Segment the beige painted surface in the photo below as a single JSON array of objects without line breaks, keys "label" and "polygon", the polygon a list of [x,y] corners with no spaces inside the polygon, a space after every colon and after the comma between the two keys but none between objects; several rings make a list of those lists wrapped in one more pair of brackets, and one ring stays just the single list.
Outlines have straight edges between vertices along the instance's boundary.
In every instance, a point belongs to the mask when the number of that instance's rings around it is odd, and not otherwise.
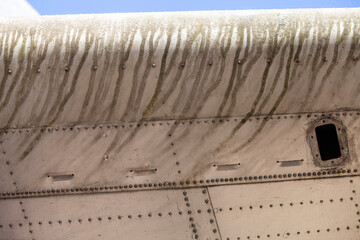
[{"label": "beige painted surface", "polygon": [[[89,15],[0,19],[0,239],[50,239],[124,239],[258,239],[359,239],[359,197],[356,192],[359,187],[360,84],[358,79],[360,46],[360,9],[320,9],[316,10],[287,10]],[[330,123],[335,124],[342,156],[327,162],[320,160],[314,127]]]}]

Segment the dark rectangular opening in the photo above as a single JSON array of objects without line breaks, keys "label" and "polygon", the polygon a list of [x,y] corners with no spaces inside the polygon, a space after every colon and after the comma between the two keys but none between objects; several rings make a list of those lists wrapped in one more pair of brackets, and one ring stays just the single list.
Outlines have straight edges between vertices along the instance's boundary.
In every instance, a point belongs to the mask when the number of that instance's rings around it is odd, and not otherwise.
[{"label": "dark rectangular opening", "polygon": [[321,160],[325,161],[337,158],[339,158],[341,155],[340,147],[338,138],[336,128],[334,124],[325,124],[327,125],[322,125],[315,128],[316,135],[320,154],[321,158]]}]

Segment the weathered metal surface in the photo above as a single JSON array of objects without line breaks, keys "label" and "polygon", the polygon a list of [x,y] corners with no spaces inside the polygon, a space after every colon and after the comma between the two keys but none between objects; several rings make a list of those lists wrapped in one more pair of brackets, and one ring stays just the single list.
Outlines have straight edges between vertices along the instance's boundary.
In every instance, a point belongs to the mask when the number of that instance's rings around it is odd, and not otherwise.
[{"label": "weathered metal surface", "polygon": [[[344,174],[356,174],[360,168],[358,159],[359,151],[359,112],[343,112],[339,114],[333,113],[325,118],[317,114],[290,114],[271,118],[260,132],[265,117],[251,117],[232,138],[228,139],[231,132],[244,118],[205,119],[185,121],[163,121],[142,123],[139,127],[135,122],[122,125],[101,125],[94,128],[92,124],[62,128],[46,128],[42,130],[27,128],[4,134],[6,138],[2,144],[4,150],[1,176],[11,176],[0,187],[0,192],[16,192],[23,196],[28,191],[35,191],[37,195],[52,194],[62,194],[67,191],[72,192],[96,192],[103,188],[113,186],[112,191],[141,189],[192,186],[205,186],[217,184],[233,184],[236,177],[236,182],[280,181],[298,179],[331,177]],[[324,121],[331,122],[323,119],[336,119],[344,125],[339,125],[338,135],[344,138],[342,161],[322,161],[317,154],[311,152],[311,147],[317,150],[316,136],[309,142],[308,130],[319,124],[313,120],[320,118]],[[25,149],[34,142],[36,143],[29,152]],[[296,161],[295,165],[285,164]],[[33,140],[41,134],[41,139]],[[130,138],[135,131],[137,136]],[[321,161],[325,166],[319,165]]]},{"label": "weathered metal surface", "polygon": [[[0,239],[32,238],[45,239],[53,235],[61,239],[112,239],[120,236],[124,239],[229,239],[266,237],[297,239],[356,239],[359,233],[355,215],[351,212],[348,189],[358,185],[359,153],[360,86],[358,82],[360,45],[359,40],[360,9],[323,9],[319,10],[291,10],[95,15],[0,19],[0,216],[11,212],[9,219],[1,217]],[[341,148],[341,157],[330,161],[321,161],[314,130],[323,121],[335,124]],[[296,201],[301,194],[314,201],[312,205],[256,209],[258,214],[230,211],[213,212],[226,205],[249,204],[255,205]],[[107,218],[116,212],[143,215],[119,223]],[[147,219],[144,214],[149,211],[172,212],[165,218]],[[318,199],[326,197],[335,201],[331,205],[314,204]],[[91,222],[75,223],[77,217],[92,218]],[[270,215],[276,217],[276,223],[269,222]],[[13,222],[18,228],[4,228]],[[317,225],[321,231],[312,236]],[[354,192],[354,204],[360,201]],[[310,235],[303,232],[313,226]],[[24,206],[25,216],[17,204]],[[174,212],[175,205],[183,215]],[[339,219],[333,215],[345,212]],[[30,228],[19,227],[20,222]],[[342,229],[348,223],[350,230]],[[335,223],[340,219],[345,225]],[[335,231],[338,225],[342,231]]]},{"label": "weathered metal surface", "polygon": [[358,221],[359,217],[357,205],[360,199],[356,192],[360,186],[358,180],[350,182],[350,178],[343,178],[341,179],[329,179],[262,184],[239,185],[231,186],[213,187],[209,189],[216,217],[223,239],[281,239],[285,238],[290,239],[350,239],[354,240],[359,239],[360,233]]},{"label": "weathered metal surface", "polygon": [[[124,14],[28,18],[1,20],[1,70],[2,76],[0,89],[1,97],[1,127],[52,125],[90,122],[135,121],[150,119],[197,118],[233,115],[234,116],[260,114],[331,111],[344,108],[359,109],[358,83],[355,76],[359,74],[358,55],[359,9],[338,9],[334,10],[291,10],[224,12]],[[344,84],[353,88],[343,88]],[[328,101],[329,95],[333,101]]]}]

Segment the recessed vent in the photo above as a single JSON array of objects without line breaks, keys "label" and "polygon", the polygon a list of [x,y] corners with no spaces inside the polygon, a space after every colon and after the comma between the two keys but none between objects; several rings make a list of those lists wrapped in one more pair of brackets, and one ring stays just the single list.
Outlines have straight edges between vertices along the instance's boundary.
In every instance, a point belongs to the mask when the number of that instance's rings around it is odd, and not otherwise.
[{"label": "recessed vent", "polygon": [[325,124],[327,125],[322,125],[315,128],[315,131],[319,150],[321,159],[323,161],[334,159],[341,157],[341,153],[339,141],[335,125],[333,124]]}]

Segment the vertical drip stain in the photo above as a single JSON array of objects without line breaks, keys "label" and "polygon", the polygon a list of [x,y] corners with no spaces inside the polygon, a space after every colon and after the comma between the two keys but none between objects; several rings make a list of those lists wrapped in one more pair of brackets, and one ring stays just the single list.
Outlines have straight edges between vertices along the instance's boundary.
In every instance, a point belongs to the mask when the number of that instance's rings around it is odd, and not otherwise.
[{"label": "vertical drip stain", "polygon": [[[240,146],[234,149],[231,153],[234,154],[238,152],[243,149],[253,141],[263,129],[270,118],[268,117],[272,116],[275,111],[279,105],[282,101],[288,89],[290,79],[290,75],[291,65],[293,57],[294,49],[295,34],[291,34],[290,50],[289,55],[287,62],[286,68],[285,77],[283,88],[275,103],[267,115],[267,117],[263,119],[261,124],[257,130],[247,139],[247,141]],[[300,46],[302,45],[298,45],[298,49]],[[296,69],[293,70],[296,71]]]},{"label": "vertical drip stain", "polygon": [[[91,73],[87,91],[85,96],[84,100],[79,117],[79,121],[84,121],[85,117],[85,114],[89,105],[89,102],[92,95],[95,82],[96,78],[96,73],[98,72],[93,70],[95,69],[90,69]],[[103,50],[103,47],[99,49],[99,40],[101,40],[97,37],[95,41],[95,44],[93,52],[93,66],[97,66],[98,62],[98,58],[100,58]]]},{"label": "vertical drip stain", "polygon": [[[314,98],[315,102],[318,98],[319,100],[320,95],[322,92],[324,88],[326,82],[329,77],[333,71],[336,65],[338,60],[339,50],[340,45],[347,39],[349,32],[348,33],[349,27],[350,26],[345,26],[345,27],[340,37],[340,25],[338,22],[337,27],[337,37],[336,41],[334,45],[334,49],[333,50],[334,52],[332,60],[327,69],[325,74],[322,78],[319,87],[314,96]],[[348,23],[344,23],[347,25],[348,25]],[[315,104],[314,100],[313,102],[313,104]]]},{"label": "vertical drip stain", "polygon": [[[121,118],[122,122],[126,118],[129,113],[129,111],[133,109],[133,106],[139,78],[139,73],[138,68],[139,70],[143,62],[144,55],[145,49],[144,50],[145,44],[145,43],[149,34],[149,31],[147,34],[142,37],[142,42],[141,40],[138,58],[135,64],[134,69],[135,69],[132,81],[132,86],[130,91],[130,95],[126,105],[126,107],[123,114]],[[154,31],[150,33],[149,45],[153,43]],[[151,54],[149,54],[149,58],[151,58]],[[146,66],[147,70],[150,66]],[[149,51],[151,51],[150,48],[149,46]]]},{"label": "vertical drip stain", "polygon": [[[79,49],[79,43],[82,33],[83,35],[84,30],[76,31],[74,31],[71,41],[68,46],[66,44],[66,50],[65,54],[64,59],[66,62],[66,67],[71,68],[72,65],[75,57],[76,56]],[[57,95],[53,104],[48,113],[48,119],[54,119],[53,115],[56,115],[57,110],[61,101],[62,101],[63,95],[70,76],[70,71],[66,71],[63,75],[63,79],[58,87]],[[70,35],[71,31],[67,32],[69,33],[68,39],[70,39]],[[66,61],[68,57],[69,55],[69,57],[68,61]],[[59,74],[62,74],[61,70]]]},{"label": "vertical drip stain", "polygon": [[[141,100],[143,96],[143,91],[145,90],[145,86],[147,78],[148,78],[152,60],[159,43],[161,34],[160,34],[154,42],[154,33],[150,33],[149,44],[149,54],[146,63],[145,71],[144,72],[135,103],[134,107],[127,109],[133,111],[133,113],[137,113],[137,111],[140,105]],[[122,132],[117,132],[113,140],[110,144],[106,152],[107,153],[112,151],[116,146],[120,140],[122,136]],[[129,143],[136,135],[138,131],[138,128],[136,128],[125,141],[125,142]],[[118,152],[122,149],[123,143],[122,145],[121,143],[116,152]],[[170,33],[169,36],[168,40],[172,38]],[[142,38],[144,39],[143,40],[147,40],[147,36]],[[135,96],[136,91],[132,92]],[[139,68],[134,68],[137,69]],[[126,109],[125,112],[126,114]],[[144,42],[145,45],[145,41]]]},{"label": "vertical drip stain", "polygon": [[[146,87],[147,80],[149,76],[150,68],[152,60],[157,49],[159,44],[160,37],[160,33],[154,44],[152,38],[149,44],[149,55],[146,64],[146,68],[143,75],[137,94],[132,111],[135,116],[134,115],[134,120],[135,122],[139,114],[142,114],[139,111]],[[166,69],[163,77],[165,79],[167,76]],[[171,60],[173,60],[176,55],[173,55]],[[169,65],[172,63],[170,61]],[[168,67],[168,69],[171,68],[172,67]]]},{"label": "vertical drip stain", "polygon": [[[132,34],[129,37],[129,44],[127,49],[125,51],[125,42],[126,44],[125,38],[125,34],[122,34],[122,39],[121,50],[122,56],[121,54],[118,69],[118,76],[117,78],[113,96],[112,101],[109,107],[110,108],[103,111],[106,116],[106,121],[110,121],[111,118],[113,114],[118,100],[123,79],[124,75],[124,72],[122,68],[123,64],[125,64],[129,58],[136,32],[132,30]],[[94,102],[94,104],[99,104],[96,102]],[[102,95],[105,96],[106,94]]]},{"label": "vertical drip stain", "polygon": [[[267,81],[267,77],[269,73],[270,68],[273,62],[271,60],[271,62],[267,64],[264,70],[261,81],[261,84],[255,99],[254,100],[252,104],[252,106],[250,110],[245,116],[233,129],[230,134],[230,135],[225,138],[218,146],[215,151],[216,153],[220,152],[222,148],[226,145],[226,143],[232,139],[238,130],[244,126],[244,125],[248,120],[254,113],[259,102],[264,92],[265,86]],[[280,45],[279,47],[278,41],[277,34],[274,34],[269,40],[270,42],[267,51],[268,58],[273,59],[274,59],[280,50]]]},{"label": "vertical drip stain", "polygon": [[[47,110],[53,96],[55,91],[57,90],[55,86],[56,77],[56,73],[58,69],[58,64],[60,60],[61,54],[60,56],[61,49],[63,42],[60,35],[57,35],[54,40],[53,40],[55,44],[49,60],[48,67],[50,70],[48,82],[44,81],[44,85],[47,85],[47,93],[43,104],[39,113],[36,118],[30,118],[32,119],[36,119],[32,122],[40,122],[44,121],[46,113]],[[41,100],[43,94],[42,93],[44,92],[40,92],[38,96],[37,102]],[[32,111],[35,116],[36,112],[35,110],[37,106],[37,105],[35,104]]]},{"label": "vertical drip stain", "polygon": [[[76,85],[78,81],[80,72],[88,55],[90,49],[93,43],[94,39],[94,35],[92,35],[88,30],[84,32],[86,37],[85,40],[85,47],[81,58],[78,64],[74,73],[69,92],[65,95],[61,102],[60,101],[59,107],[54,117],[50,122],[50,124],[54,123],[60,114],[63,110],[66,104],[70,98],[73,94],[75,90]],[[76,53],[78,50],[77,48]]]},{"label": "vertical drip stain", "polygon": [[[23,69],[23,64],[25,60],[25,52],[26,38],[23,38],[23,43],[22,41],[21,47],[18,54],[18,66],[22,66],[17,69],[14,77],[8,90],[7,91],[3,102],[1,102],[0,107],[0,112],[2,111],[9,101],[9,100],[14,89],[20,77],[21,73]],[[1,101],[2,97],[0,94],[0,99]]]},{"label": "vertical drip stain", "polygon": [[[146,115],[145,111],[150,111],[151,109],[151,104],[154,104],[154,101],[156,101],[156,91],[161,91],[162,83],[164,80],[164,75],[166,67],[166,60],[171,42],[172,35],[170,30],[170,32],[167,32],[167,39],[164,51],[160,68],[160,72],[158,80],[156,87],[155,92],[148,105],[146,109],[142,115],[143,115],[142,120],[141,118],[140,123],[144,121],[146,117]],[[123,148],[125,146],[134,139],[137,134],[140,128],[136,128],[131,132],[130,136],[125,139],[121,144],[117,146],[118,138],[120,137],[120,134],[118,133],[110,144],[106,151],[108,153],[112,151],[117,145],[115,152],[120,152]],[[145,79],[146,81],[147,74],[145,75],[144,73],[143,83],[141,84],[145,84]],[[147,67],[151,66],[150,65],[151,58],[148,58],[148,65]],[[153,38],[150,39],[153,41]],[[157,48],[157,42],[155,45],[156,45]]]},{"label": "vertical drip stain", "polygon": [[[99,111],[100,107],[98,103],[100,102],[103,95],[102,95],[105,91],[107,94],[107,90],[104,90],[104,86],[106,82],[106,79],[111,79],[116,63],[118,59],[119,51],[114,49],[119,49],[120,47],[120,43],[117,45],[115,42],[115,31],[112,31],[108,45],[105,46],[105,53],[104,66],[101,73],[101,76],[98,82],[98,86],[94,95],[94,98],[92,106],[89,112],[85,118],[89,119],[89,121],[97,121],[99,120],[94,117]],[[113,55],[113,59],[111,61],[111,55]],[[110,85],[110,83],[107,84]]]},{"label": "vertical drip stain", "polygon": [[[38,49],[39,52],[37,56],[33,56],[36,54],[36,50],[37,38],[35,38],[35,29],[34,32],[30,32],[31,36],[30,40],[31,42],[30,50],[27,54],[27,64],[25,68],[25,71],[16,95],[16,102],[15,107],[13,111],[8,120],[7,125],[9,126],[13,121],[20,108],[24,103],[30,94],[35,80],[37,76],[34,70],[43,62],[47,54],[49,41],[43,41]],[[23,44],[25,45],[25,41]]]},{"label": "vertical drip stain", "polygon": [[278,69],[275,76],[272,84],[268,93],[261,104],[258,110],[257,111],[258,114],[261,114],[263,110],[264,106],[265,107],[273,93],[276,87],[281,74],[283,70],[285,57],[285,53],[288,46],[288,42],[286,42],[285,45],[284,45],[280,55],[280,60],[279,64]]},{"label": "vertical drip stain", "polygon": [[168,33],[167,37],[167,41],[165,46],[164,51],[161,62],[160,72],[158,80],[156,86],[155,91],[149,103],[148,103],[146,108],[142,114],[142,120],[146,119],[159,95],[162,90],[162,86],[164,81],[164,77],[166,66],[166,61],[168,54],[172,35]]},{"label": "vertical drip stain", "polygon": [[[190,91],[189,96],[187,96],[187,100],[184,107],[183,107],[180,118],[181,117],[185,117],[187,113],[188,113],[196,95],[200,82],[202,82],[204,72],[206,68],[206,63],[210,49],[210,43],[211,29],[208,29],[208,31],[206,37],[202,42],[199,49],[204,48],[203,51],[204,52],[199,63],[200,69],[195,68],[196,74],[195,78]],[[209,69],[208,71],[205,72],[209,72]],[[205,78],[204,81],[206,80]]]},{"label": "vertical drip stain", "polygon": [[[10,32],[8,32],[5,38],[4,55],[3,59],[4,63],[4,70],[3,74],[4,74],[0,84],[0,100],[1,100],[4,94],[5,87],[6,81],[7,83],[8,76],[7,72],[12,61],[13,56],[14,54],[14,50],[19,40],[23,35],[19,33],[12,31]],[[11,34],[13,35],[11,40],[10,49],[9,48],[9,39]]]},{"label": "vertical drip stain", "polygon": [[[218,110],[217,117],[221,116],[225,106],[230,96],[231,91],[233,87],[235,78],[237,73],[238,73],[238,64],[240,53],[242,49],[244,34],[238,30],[239,31],[238,34],[236,44],[237,47],[234,58],[233,63],[230,79],[225,93],[224,97]],[[240,29],[243,30],[243,28]]]},{"label": "vertical drip stain", "polygon": [[[243,73],[242,74],[240,70],[238,73],[237,80],[233,89],[231,97],[231,102],[229,108],[227,112],[227,115],[231,115],[231,114],[236,106],[237,100],[237,95],[242,85],[245,81],[247,79],[248,75],[253,67],[256,63],[262,54],[263,49],[263,45],[265,42],[265,37],[261,39],[259,39],[257,43],[253,43],[257,45],[257,47],[252,47],[252,48],[249,54],[251,34],[250,30],[248,28],[247,35],[247,39],[244,57],[242,61],[243,61],[243,64],[247,63],[245,69]],[[254,56],[252,55],[255,54]]]},{"label": "vertical drip stain", "polygon": [[198,106],[194,115],[192,116],[196,117],[197,115],[205,105],[205,104],[211,95],[211,94],[220,84],[222,80],[226,65],[226,60],[231,44],[232,35],[234,30],[233,25],[227,32],[227,40],[225,45],[225,37],[224,35],[223,41],[221,45],[222,46],[221,53],[221,58],[220,69],[218,74],[216,80],[211,83],[209,88],[206,91],[203,97],[199,102],[200,106]]},{"label": "vertical drip stain", "polygon": [[320,29],[318,29],[317,34],[318,44],[313,61],[311,71],[311,77],[309,86],[302,106],[300,109],[301,112],[303,108],[307,106],[310,100],[310,97],[314,89],[315,83],[319,72],[325,64],[325,63],[326,62],[322,60],[326,57],[326,53],[329,45],[330,37],[333,26],[333,24],[329,24],[327,34],[324,36],[322,36],[323,31],[322,30],[323,26],[320,25]]},{"label": "vertical drip stain", "polygon": [[[206,29],[202,28],[204,27],[202,24],[194,35],[192,40],[193,44],[191,45],[196,45],[194,44],[198,43],[199,46],[196,48],[194,48],[194,51],[198,51],[198,53],[194,58],[194,62],[191,67],[192,68],[187,67],[188,70],[184,77],[179,88],[179,92],[173,104],[172,103],[171,113],[174,114],[175,112],[179,112],[181,107],[181,100],[183,100],[186,96],[187,88],[186,88],[189,83],[189,79],[192,80],[197,81],[195,79],[198,74],[202,72],[205,67],[205,66],[200,65],[200,62],[204,59],[203,55],[208,53],[205,50],[205,43],[211,39],[208,39],[210,36]],[[216,39],[218,40],[220,37],[220,32],[219,32]],[[199,38],[200,38],[200,40],[196,40]],[[200,41],[200,43],[199,43],[196,41]]]},{"label": "vertical drip stain", "polygon": [[[177,66],[177,71],[174,77],[170,83],[170,87],[165,91],[160,99],[154,104],[152,112],[153,111],[154,112],[163,105],[174,92],[182,76],[184,71],[181,66]],[[191,47],[194,40],[194,36],[189,40],[190,37],[188,32],[184,49],[182,53],[181,62],[184,64],[190,51],[191,51]],[[178,43],[176,47],[176,49],[173,54],[175,60],[175,57],[177,54],[179,46],[180,48],[181,36],[179,32],[178,39]],[[169,65],[165,75],[168,76],[172,67]]]}]

